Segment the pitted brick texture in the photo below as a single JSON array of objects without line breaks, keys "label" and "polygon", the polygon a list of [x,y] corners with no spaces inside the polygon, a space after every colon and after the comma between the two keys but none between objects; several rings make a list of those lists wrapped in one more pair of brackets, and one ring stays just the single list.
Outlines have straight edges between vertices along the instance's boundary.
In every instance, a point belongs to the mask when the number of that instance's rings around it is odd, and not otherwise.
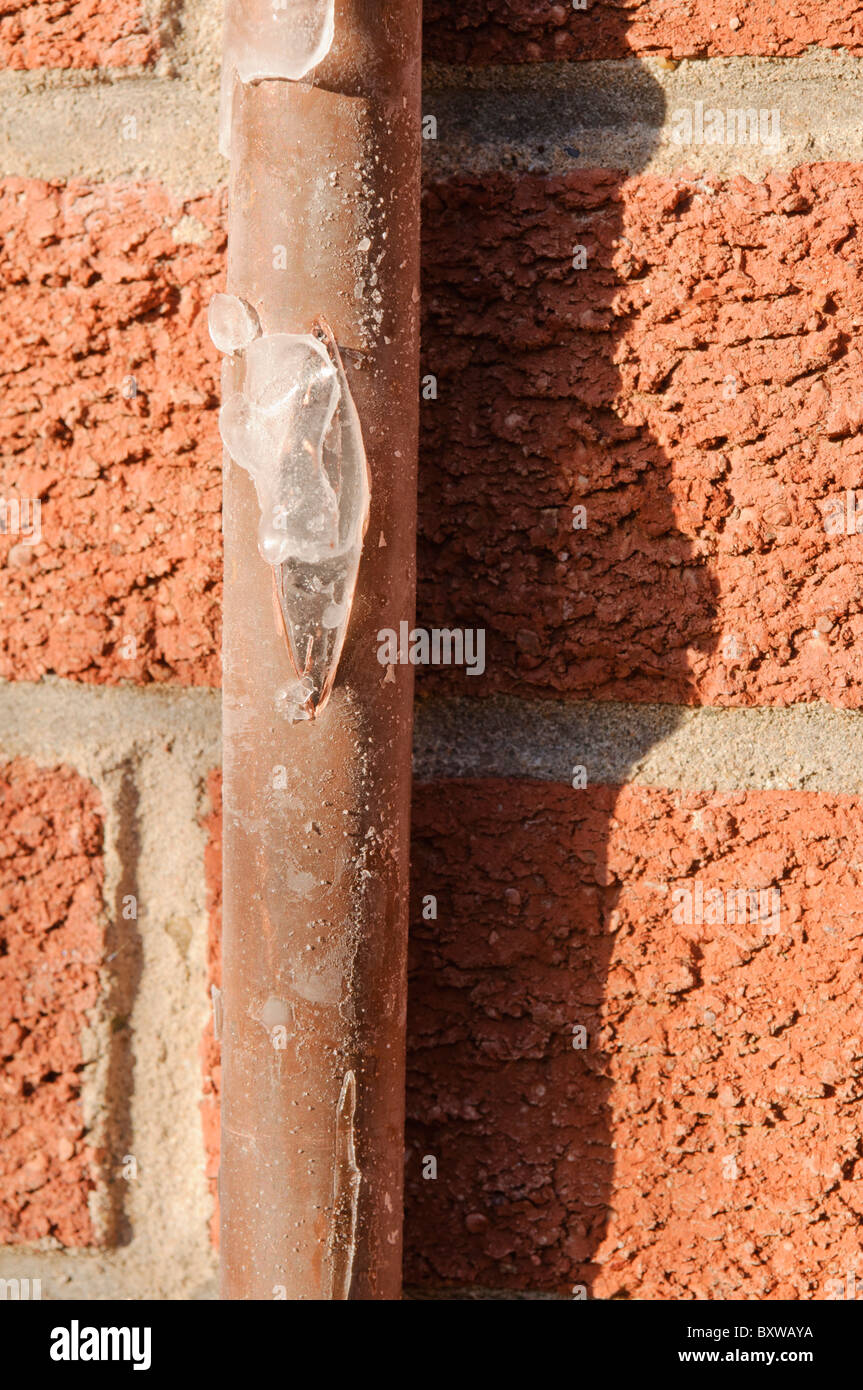
[{"label": "pitted brick texture", "polygon": [[121,67],[146,64],[156,56],[159,47],[157,31],[145,18],[138,0],[113,0],[107,5],[101,0],[20,0],[0,0],[0,66],[9,69]]},{"label": "pitted brick texture", "polygon": [[[645,788],[572,790],[546,785],[478,782],[431,785],[418,790],[414,812],[413,892],[418,906],[413,933],[409,1034],[408,1282],[561,1291],[583,1283],[597,1296],[650,1299],[825,1298],[827,1281],[859,1268],[859,1255],[863,1001],[860,955],[863,938],[862,840],[857,801],[800,793],[675,794]],[[700,880],[707,887],[780,889],[779,934],[755,924],[675,925],[671,894]],[[437,895],[437,921],[420,920],[420,897]],[[422,1180],[422,1155],[437,1156],[437,1180]],[[588,1030],[587,1050],[571,1046],[577,1024]]]},{"label": "pitted brick texture", "polygon": [[[859,165],[803,169],[759,184],[647,178],[625,182],[609,173],[460,181],[430,190],[426,215],[426,368],[439,375],[440,399],[425,404],[420,617],[426,624],[486,626],[488,672],[475,688],[630,699],[739,704],[821,699],[856,706],[861,683],[860,536],[827,534],[825,509],[863,482],[856,391],[863,284],[857,270],[861,192]],[[216,361],[205,330],[204,307],[222,272],[221,208],[213,198],[179,205],[155,187],[70,188],[11,181],[0,204],[8,242],[0,267],[9,288],[4,379],[2,496],[41,497],[43,540],[33,547],[12,534],[0,541],[0,675],[30,679],[51,672],[89,681],[162,680],[204,685],[218,682],[219,508]],[[571,269],[572,245],[587,245],[588,269]],[[572,507],[585,504],[588,530],[571,530]],[[465,689],[463,672],[424,675]]]},{"label": "pitted brick texture", "polygon": [[[452,668],[422,671],[425,688],[728,705],[824,700],[856,708],[863,685],[863,535],[829,533],[833,510],[849,489],[863,488],[863,415],[859,402],[863,313],[863,167],[847,164],[806,167],[756,183],[681,176],[623,179],[610,172],[466,178],[431,188],[425,201],[424,370],[438,375],[438,400],[423,403],[419,620],[424,626],[485,627],[487,672],[481,681]],[[571,268],[576,245],[587,248],[587,269]],[[573,530],[574,507],[587,509],[587,529]]]},{"label": "pitted brick texture", "polygon": [[95,1243],[87,1199],[96,1182],[95,1163],[81,1106],[82,1066],[81,1034],[88,1012],[97,1001],[103,937],[101,925],[102,829],[98,797],[92,787],[69,769],[43,771],[23,760],[0,768],[0,1103],[0,1244],[29,1244],[48,1237],[69,1247]]},{"label": "pitted brick texture", "polygon": [[222,280],[225,243],[220,199],[207,196],[180,204],[155,185],[58,185],[7,179],[0,194],[0,276],[6,288],[0,385],[0,497],[41,499],[41,543],[29,546],[19,534],[0,537],[0,676],[32,680],[49,673],[89,681],[173,681],[184,684],[216,684],[219,679],[217,647],[220,575],[220,448],[217,430],[217,359],[206,332],[206,304]]},{"label": "pitted brick texture", "polygon": [[802,53],[811,45],[846,49],[853,54],[863,52],[863,7],[858,0],[818,0],[818,4],[795,4],[774,0],[692,0],[684,6],[677,0],[587,0],[587,9],[575,10],[572,4],[540,0],[426,0],[424,7],[424,56],[448,63],[519,63],[568,59],[595,59],[657,54],[678,58],[739,55],[790,56]]}]

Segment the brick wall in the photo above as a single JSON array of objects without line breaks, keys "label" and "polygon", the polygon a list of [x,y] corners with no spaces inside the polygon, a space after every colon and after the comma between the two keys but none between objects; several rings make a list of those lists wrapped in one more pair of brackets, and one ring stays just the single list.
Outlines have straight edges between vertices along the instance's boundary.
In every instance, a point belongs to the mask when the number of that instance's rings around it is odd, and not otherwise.
[{"label": "brick wall", "polygon": [[[426,5],[427,109],[438,125],[425,148],[423,373],[437,384],[422,408],[419,623],[486,631],[486,670],[423,669],[418,683],[407,1153],[406,1283],[421,1296],[657,1298],[824,1298],[827,1281],[863,1271],[857,1252],[863,891],[858,827],[863,553],[859,334],[863,320],[863,180],[856,115],[863,92],[863,7],[847,0],[789,10],[764,0],[568,5],[431,0]],[[208,996],[219,978],[219,466],[216,356],[205,331],[205,306],[224,275],[224,168],[215,151],[219,0],[169,4],[10,3],[0,17],[7,125],[1,172],[0,485],[19,504],[0,539],[0,1046],[0,1277],[41,1277],[46,1296],[209,1297],[214,1293],[219,1064]],[[782,144],[676,144],[681,109],[778,109]]]}]

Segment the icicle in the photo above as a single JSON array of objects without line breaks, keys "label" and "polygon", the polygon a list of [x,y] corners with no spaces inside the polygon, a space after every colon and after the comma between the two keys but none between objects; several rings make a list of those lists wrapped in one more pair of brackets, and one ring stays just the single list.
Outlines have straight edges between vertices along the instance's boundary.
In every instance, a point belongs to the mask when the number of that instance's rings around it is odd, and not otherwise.
[{"label": "icicle", "polygon": [[298,686],[286,692],[285,702],[297,718],[312,718],[325,703],[332,686],[349,619],[369,509],[370,491],[368,469],[359,421],[337,347],[326,324],[318,324],[317,335],[265,334],[246,340],[257,320],[252,309],[234,296],[219,295],[211,308],[211,333],[217,346],[241,353],[245,371],[243,389],[227,399],[220,413],[220,432],[229,455],[253,478],[261,512],[258,539],[259,554],[275,571],[276,588]]}]

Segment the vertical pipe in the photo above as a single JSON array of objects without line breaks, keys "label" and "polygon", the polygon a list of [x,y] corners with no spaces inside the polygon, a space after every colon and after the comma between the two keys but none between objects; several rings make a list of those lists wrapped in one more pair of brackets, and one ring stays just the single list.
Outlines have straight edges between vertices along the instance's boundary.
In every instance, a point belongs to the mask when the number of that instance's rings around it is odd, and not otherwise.
[{"label": "vertical pipe", "polygon": [[[310,716],[285,694],[296,685],[271,567],[258,553],[259,502],[251,477],[226,452],[224,482],[224,888],[222,1025],[221,1258],[224,1299],[392,1299],[400,1292],[412,667],[378,664],[378,632],[413,617],[415,559],[415,472],[418,402],[418,292],[420,0],[335,0],[335,36],[326,58],[299,82],[277,79],[232,83],[228,290],[255,310],[264,334],[310,335],[323,320],[336,341],[361,428],[371,481],[370,516],[344,645],[329,695]],[[241,351],[224,363],[225,397],[241,389],[248,370]],[[235,21],[250,0],[226,0]]]}]

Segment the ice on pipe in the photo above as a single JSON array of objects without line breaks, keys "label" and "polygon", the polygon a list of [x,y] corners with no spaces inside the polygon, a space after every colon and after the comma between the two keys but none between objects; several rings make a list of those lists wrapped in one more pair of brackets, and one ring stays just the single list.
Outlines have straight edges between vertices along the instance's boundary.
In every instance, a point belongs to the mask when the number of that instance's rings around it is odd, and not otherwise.
[{"label": "ice on pipe", "polygon": [[219,414],[222,438],[233,458],[250,473],[256,484],[261,511],[258,542],[261,555],[274,568],[292,556],[316,564],[337,551],[339,544],[339,509],[337,495],[324,466],[324,444],[332,426],[341,391],[335,365],[320,342],[310,335],[275,334],[256,338],[245,355],[246,389],[228,399]]},{"label": "ice on pipe", "polygon": [[246,348],[262,333],[257,313],[247,302],[233,295],[218,293],[213,295],[208,308],[208,326],[211,339],[218,350],[226,354],[233,354]]},{"label": "ice on pipe", "polygon": [[370,494],[369,477],[360,424],[336,343],[324,324],[316,335],[272,334],[255,337],[243,354],[244,388],[227,399],[220,413],[220,431],[227,451],[254,481],[260,508],[258,546],[261,556],[274,568],[278,598],[297,682],[293,696],[294,717],[311,718],[323,706],[331,689],[348,624],[368,515]]},{"label": "ice on pipe", "polygon": [[228,158],[230,153],[231,102],[235,77],[246,83],[267,79],[300,80],[322,61],[331,47],[334,36],[334,0],[226,0],[225,11],[220,128],[220,150]]}]

